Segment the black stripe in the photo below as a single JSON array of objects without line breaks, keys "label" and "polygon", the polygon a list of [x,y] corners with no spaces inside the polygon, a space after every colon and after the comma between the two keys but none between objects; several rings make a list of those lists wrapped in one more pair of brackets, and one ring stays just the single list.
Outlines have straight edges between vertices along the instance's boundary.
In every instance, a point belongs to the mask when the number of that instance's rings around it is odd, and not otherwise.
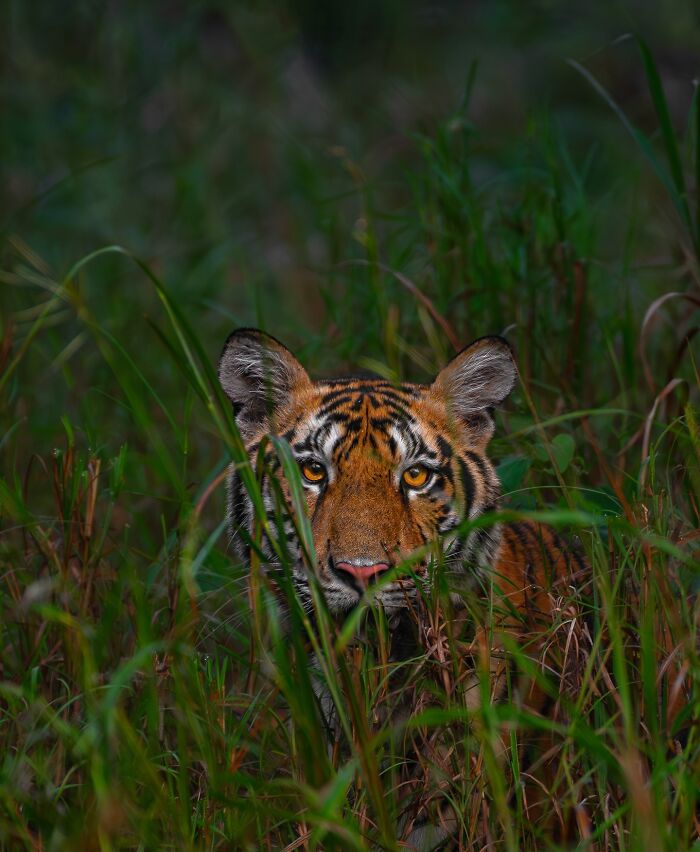
[{"label": "black stripe", "polygon": [[484,479],[485,483],[490,477],[490,471],[485,459],[472,451],[466,450],[463,454],[472,461],[476,465]]},{"label": "black stripe", "polygon": [[[525,576],[528,586],[536,586],[534,573],[535,565],[531,548],[526,531],[526,525],[521,523],[514,523],[504,528],[515,536],[522,552],[525,564]],[[528,600],[526,595],[526,602]]]},{"label": "black stripe", "polygon": [[243,497],[244,493],[243,485],[241,477],[234,474],[232,478],[231,501],[231,512],[234,525],[239,528],[245,528],[245,506]]},{"label": "black stripe", "polygon": [[333,401],[327,402],[325,403],[315,412],[317,417],[325,417],[331,414],[336,414],[338,409],[350,402],[352,400],[352,396],[346,395]]},{"label": "black stripe", "polygon": [[[449,466],[442,466],[436,473],[437,477],[441,477],[448,482],[454,490],[454,481],[452,468]],[[452,498],[455,497],[453,493]]]},{"label": "black stripe", "polygon": [[344,447],[340,443],[336,449],[338,453],[338,461],[346,461],[352,451],[359,443],[360,438],[359,434],[354,434],[349,443],[349,444]]},{"label": "black stripe", "polygon": [[416,421],[414,416],[405,408],[401,405],[391,402],[389,402],[385,404],[389,412],[399,419],[403,419],[409,423],[415,424]]},{"label": "black stripe", "polygon": [[463,458],[458,457],[460,468],[462,486],[465,503],[465,518],[468,514],[468,511],[473,502],[475,494],[475,485],[473,477],[466,463]]},{"label": "black stripe", "polygon": [[347,400],[351,399],[355,389],[346,387],[341,387],[341,388],[328,391],[324,393],[321,398],[321,405],[324,406],[328,405],[341,398],[345,398]]},{"label": "black stripe", "polygon": [[350,435],[354,435],[360,432],[363,424],[363,417],[356,417],[349,421],[346,425],[346,432],[344,437]]},{"label": "black stripe", "polygon": [[439,450],[442,454],[446,461],[452,458],[453,452],[451,445],[441,436],[439,434],[437,437],[437,444]]},{"label": "black stripe", "polygon": [[584,559],[574,543],[563,539],[555,529],[551,529],[552,536],[558,549],[566,557],[567,565],[570,571],[570,564],[569,557],[575,561],[577,568],[581,571],[585,571],[587,567]]},{"label": "black stripe", "polygon": [[374,429],[382,431],[386,431],[390,426],[396,425],[394,421],[390,418],[384,417],[371,417],[370,420],[370,426]]},{"label": "black stripe", "polygon": [[543,567],[545,571],[550,585],[552,581],[552,569],[556,561],[543,535],[536,532],[534,524],[530,523],[522,523],[524,529],[529,535],[534,543],[534,547],[538,555],[543,560]]},{"label": "black stripe", "polygon": [[293,445],[293,450],[298,454],[307,453],[311,453],[314,449],[314,445],[313,436],[309,435],[303,440],[305,441],[298,442]]},{"label": "black stripe", "polygon": [[[331,412],[323,413],[323,418],[326,424],[331,425],[345,425],[351,418],[351,414],[343,411]],[[319,411],[316,416],[320,419],[322,415]]]}]

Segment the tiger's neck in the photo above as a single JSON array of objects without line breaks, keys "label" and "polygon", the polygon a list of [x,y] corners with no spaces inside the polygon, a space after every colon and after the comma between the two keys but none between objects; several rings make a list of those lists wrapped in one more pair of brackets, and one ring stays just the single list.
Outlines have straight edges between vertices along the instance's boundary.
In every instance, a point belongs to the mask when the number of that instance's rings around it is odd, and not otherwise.
[{"label": "tiger's neck", "polygon": [[464,546],[463,559],[465,567],[469,566],[487,572],[493,569],[499,558],[503,535],[503,526],[500,522],[489,526],[476,529],[468,535]]}]

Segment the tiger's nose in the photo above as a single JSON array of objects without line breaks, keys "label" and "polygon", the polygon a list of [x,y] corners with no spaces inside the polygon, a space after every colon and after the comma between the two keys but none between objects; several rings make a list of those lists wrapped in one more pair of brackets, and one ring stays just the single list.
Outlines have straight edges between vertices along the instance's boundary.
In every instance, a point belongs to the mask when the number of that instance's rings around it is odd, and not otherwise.
[{"label": "tiger's nose", "polygon": [[335,562],[335,566],[337,570],[348,573],[363,586],[368,585],[370,581],[390,569],[389,563],[382,562],[370,565],[355,564],[343,561]]}]

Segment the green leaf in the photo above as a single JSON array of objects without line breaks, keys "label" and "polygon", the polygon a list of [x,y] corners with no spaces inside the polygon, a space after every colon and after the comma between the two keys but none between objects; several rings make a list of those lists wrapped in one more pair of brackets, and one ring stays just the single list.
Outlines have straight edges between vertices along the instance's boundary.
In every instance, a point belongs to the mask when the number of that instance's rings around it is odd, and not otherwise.
[{"label": "green leaf", "polygon": [[522,456],[513,456],[503,459],[497,467],[497,474],[501,483],[503,493],[507,494],[520,488],[531,465],[531,460]]},{"label": "green leaf", "polygon": [[569,435],[565,433],[561,433],[553,438],[551,445],[551,449],[558,469],[563,473],[569,466],[573,458],[575,447],[573,438]]}]

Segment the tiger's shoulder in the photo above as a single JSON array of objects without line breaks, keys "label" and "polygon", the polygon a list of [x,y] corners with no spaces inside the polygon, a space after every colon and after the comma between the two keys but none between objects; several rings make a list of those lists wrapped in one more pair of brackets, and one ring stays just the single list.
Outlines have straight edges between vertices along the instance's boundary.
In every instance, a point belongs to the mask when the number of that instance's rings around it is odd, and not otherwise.
[{"label": "tiger's shoulder", "polygon": [[565,537],[552,527],[532,519],[502,524],[500,543],[493,565],[492,580],[501,604],[501,621],[519,629],[534,632],[541,631],[551,624],[552,611],[559,606],[561,601],[571,596],[588,573],[589,567],[579,541]]}]

